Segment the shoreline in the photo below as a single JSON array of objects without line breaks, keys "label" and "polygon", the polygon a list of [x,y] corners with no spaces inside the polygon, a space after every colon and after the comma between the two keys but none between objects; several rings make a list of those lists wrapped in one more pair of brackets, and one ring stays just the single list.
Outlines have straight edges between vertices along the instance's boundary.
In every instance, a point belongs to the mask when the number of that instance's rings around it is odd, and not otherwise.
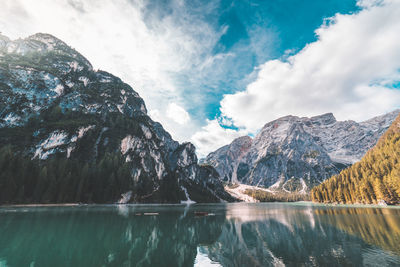
[{"label": "shoreline", "polygon": [[324,203],[308,201],[300,201],[296,203],[303,202],[305,202],[310,203],[316,206],[320,206],[339,207],[361,207],[380,208],[400,208],[400,204],[396,205],[388,205],[370,204],[360,204],[362,203],[354,204],[350,204],[332,203]]},{"label": "shoreline", "polygon": [[134,206],[138,205],[145,206],[189,206],[196,205],[194,206],[207,205],[215,205],[222,204],[226,205],[245,204],[249,205],[253,204],[257,205],[264,204],[300,204],[325,207],[352,208],[350,207],[357,208],[400,208],[400,205],[390,205],[384,206],[376,204],[342,204],[322,203],[307,201],[280,202],[279,201],[267,202],[250,202],[240,201],[242,202],[222,203],[196,203],[188,205],[179,203],[129,203],[125,204],[115,203],[64,203],[42,204],[0,204],[0,208],[21,208],[44,207],[71,207],[94,206]]},{"label": "shoreline", "polygon": [[76,203],[56,203],[52,204],[0,204],[0,208],[5,207],[58,207],[56,206],[63,207],[70,207],[77,206],[90,205],[92,204]]}]

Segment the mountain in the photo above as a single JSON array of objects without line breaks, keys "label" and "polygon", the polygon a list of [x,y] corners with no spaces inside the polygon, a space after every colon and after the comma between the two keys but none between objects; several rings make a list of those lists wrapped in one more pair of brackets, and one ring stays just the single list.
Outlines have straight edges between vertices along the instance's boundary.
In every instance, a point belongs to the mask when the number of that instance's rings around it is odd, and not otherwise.
[{"label": "mountain", "polygon": [[343,169],[361,159],[367,150],[376,144],[377,140],[388,128],[400,111],[399,110],[359,123],[352,121],[337,121],[332,113],[325,114],[309,118],[292,116],[283,117],[266,124],[253,139],[247,136],[236,139],[230,144],[211,153],[204,159],[204,163],[211,165],[217,170],[223,180],[229,182],[268,187],[272,189],[290,192],[296,191],[304,193],[331,176],[337,174]]},{"label": "mountain", "polygon": [[342,203],[389,204],[400,204],[400,114],[384,135],[379,140],[375,147],[368,151],[364,157],[358,162],[322,183],[322,184],[312,189],[311,194],[313,201],[318,202]]},{"label": "mountain", "polygon": [[13,41],[0,34],[0,203],[40,203],[71,202],[100,203],[127,202],[176,202],[193,200],[199,202],[215,202],[232,199],[224,190],[217,173],[211,166],[198,166],[194,145],[188,143],[180,144],[172,139],[159,123],[155,122],[148,116],[144,101],[130,86],[111,74],[100,70],[95,70],[87,59],[63,42],[51,35],[39,33],[26,38]]}]

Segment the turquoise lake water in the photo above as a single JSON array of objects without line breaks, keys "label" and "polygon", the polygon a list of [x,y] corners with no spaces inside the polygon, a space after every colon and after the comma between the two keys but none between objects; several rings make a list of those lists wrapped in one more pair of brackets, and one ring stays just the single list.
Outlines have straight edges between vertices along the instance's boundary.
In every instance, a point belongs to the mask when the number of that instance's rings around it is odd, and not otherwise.
[{"label": "turquoise lake water", "polygon": [[97,205],[62,207],[0,207],[0,266],[164,266],[400,266],[400,209],[394,208],[359,207],[339,207],[316,205],[305,203],[262,203],[258,204],[237,203],[233,204],[159,205]]}]

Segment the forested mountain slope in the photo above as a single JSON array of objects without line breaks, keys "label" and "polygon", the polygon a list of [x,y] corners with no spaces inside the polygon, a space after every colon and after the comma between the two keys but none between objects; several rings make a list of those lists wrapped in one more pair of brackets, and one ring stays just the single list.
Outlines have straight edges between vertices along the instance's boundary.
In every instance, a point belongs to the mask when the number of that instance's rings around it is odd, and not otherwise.
[{"label": "forested mountain slope", "polygon": [[368,151],[361,161],[344,170],[339,174],[332,177],[320,185],[312,189],[311,195],[314,202],[363,203],[369,204],[374,203],[383,203],[383,201],[389,204],[394,204],[399,203],[400,199],[400,117],[399,115],[384,135],[380,139],[375,147]]},{"label": "forested mountain slope", "polygon": [[72,202],[99,203],[132,202],[178,202],[190,199],[200,202],[218,202],[224,199],[232,199],[224,190],[217,173],[212,167],[203,167],[198,165],[194,146],[189,143],[180,144],[172,139],[159,123],[153,121],[148,115],[143,99],[129,86],[116,77],[104,71],[94,70],[89,61],[76,51],[60,40],[48,34],[36,34],[25,39],[12,40],[0,34],[0,203],[49,203]]}]

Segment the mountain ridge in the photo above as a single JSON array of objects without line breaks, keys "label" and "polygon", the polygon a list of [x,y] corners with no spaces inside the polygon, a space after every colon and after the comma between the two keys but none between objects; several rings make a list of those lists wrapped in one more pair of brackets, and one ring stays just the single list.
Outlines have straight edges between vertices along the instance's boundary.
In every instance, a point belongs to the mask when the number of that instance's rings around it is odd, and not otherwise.
[{"label": "mountain ridge", "polygon": [[[390,125],[400,110],[396,110],[391,112],[359,123],[351,120],[338,122],[332,113],[328,113],[308,118],[288,115],[266,123],[254,138],[236,139],[230,144],[210,153],[203,162],[215,167],[224,181],[229,182],[238,182],[251,185],[268,187],[285,191],[308,191],[314,186],[360,159],[368,149],[372,147],[383,133]],[[231,155],[237,155],[237,149],[242,151],[240,158]],[[239,173],[239,180],[233,173]]]},{"label": "mountain ridge", "polygon": [[[161,202],[178,203],[182,201],[214,202],[235,200],[225,192],[216,172],[212,167],[198,165],[195,147],[189,143],[178,144],[159,122],[155,122],[148,116],[144,101],[130,86],[117,77],[107,72],[99,70],[95,71],[89,61],[82,55],[54,36],[40,33],[14,41],[0,36],[0,149],[2,153],[0,158],[3,175],[0,179],[2,193],[0,199],[1,203],[44,203],[75,202],[98,203],[133,202]],[[16,169],[13,161],[22,161],[20,170]]]},{"label": "mountain ridge", "polygon": [[400,203],[400,169],[398,163],[400,159],[400,114],[385,133],[381,137],[375,146],[369,150],[361,160],[338,174],[323,182],[323,183],[312,189],[311,194],[312,200],[316,202],[341,203],[353,203],[376,204],[396,204]]}]

